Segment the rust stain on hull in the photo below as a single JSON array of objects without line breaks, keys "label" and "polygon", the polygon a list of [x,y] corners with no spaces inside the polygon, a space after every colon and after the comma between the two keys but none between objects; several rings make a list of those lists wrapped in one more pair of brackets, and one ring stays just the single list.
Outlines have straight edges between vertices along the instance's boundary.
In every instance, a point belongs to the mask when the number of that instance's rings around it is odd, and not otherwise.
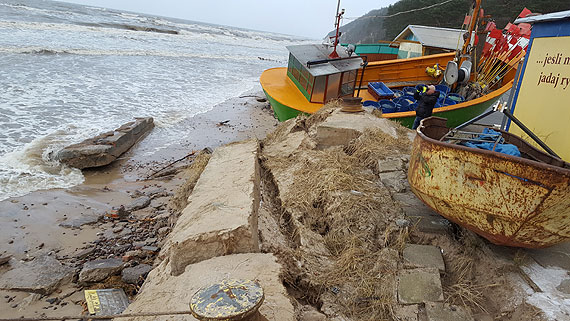
[{"label": "rust stain on hull", "polygon": [[448,219],[479,234],[495,244],[529,248],[537,248],[546,247],[570,239],[570,164],[565,163],[561,167],[492,152],[473,149],[441,142],[436,139],[442,136],[441,119],[437,118],[424,119],[424,127],[419,130],[414,141],[408,174],[408,180],[413,191],[423,202]]}]

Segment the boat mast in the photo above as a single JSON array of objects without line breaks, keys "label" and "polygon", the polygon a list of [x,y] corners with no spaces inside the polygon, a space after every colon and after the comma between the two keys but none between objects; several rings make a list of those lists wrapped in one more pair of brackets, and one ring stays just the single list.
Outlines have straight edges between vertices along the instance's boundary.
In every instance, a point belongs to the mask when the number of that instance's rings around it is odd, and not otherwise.
[{"label": "boat mast", "polygon": [[340,5],[340,0],[338,0],[335,21],[336,32],[335,39],[333,46],[333,50],[331,54],[329,54],[328,58],[333,59],[334,59],[341,57],[337,54],[336,48],[338,44],[340,21],[341,18],[344,13],[344,9],[340,12],[339,13]]},{"label": "boat mast", "polygon": [[462,49],[460,57],[458,57],[459,63],[460,64],[465,56],[469,54],[469,51],[471,51],[471,41],[473,30],[474,30],[477,23],[478,13],[479,15],[481,4],[481,0],[474,0],[474,6],[473,10],[471,14],[471,19]]}]

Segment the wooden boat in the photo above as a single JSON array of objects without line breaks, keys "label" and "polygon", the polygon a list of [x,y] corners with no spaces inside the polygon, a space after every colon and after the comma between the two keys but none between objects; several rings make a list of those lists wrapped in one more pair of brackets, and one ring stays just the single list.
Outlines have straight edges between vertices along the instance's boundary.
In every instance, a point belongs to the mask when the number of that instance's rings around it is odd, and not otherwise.
[{"label": "wooden boat", "polygon": [[542,248],[570,239],[570,164],[536,149],[520,137],[501,131],[506,143],[513,144],[519,148],[522,158],[491,151],[467,147],[439,141],[450,129],[445,126],[446,120],[438,117],[430,117],[422,121],[414,141],[408,174],[408,180],[413,192],[427,205],[444,217],[484,237],[494,244],[530,248]]},{"label": "wooden boat", "polygon": [[[432,83],[436,80],[425,73],[426,66],[432,66],[436,64],[444,65],[454,57],[455,53],[440,54],[404,59],[372,62],[368,64],[365,70],[358,70],[355,81],[362,79],[363,85],[372,82],[382,82],[391,88],[398,88]],[[265,70],[260,77],[260,82],[277,118],[282,121],[295,117],[301,113],[313,114],[321,108],[325,102],[312,102],[308,100],[306,94],[302,93],[298,86],[288,75],[288,68],[283,67]],[[453,105],[434,109],[434,115],[447,118],[452,126],[456,126],[480,114],[492,105],[502,95],[512,87],[515,72],[511,72],[504,77],[500,87],[479,98]],[[415,111],[402,112],[383,114],[382,117],[397,121],[404,126],[411,128],[415,118]],[[363,101],[376,99],[364,88],[356,89],[353,94],[356,98],[361,96]]]},{"label": "wooden boat", "polygon": [[[456,52],[447,53],[404,59],[368,62],[363,58],[345,53],[345,48],[338,46],[339,22],[344,11],[339,13],[337,8],[337,36],[332,48],[321,45],[304,45],[287,47],[290,53],[288,67],[268,69],[261,74],[260,82],[277,118],[282,121],[295,117],[302,113],[311,114],[317,111],[329,100],[350,97],[361,97],[363,101],[376,99],[367,90],[367,83],[381,82],[393,89],[422,84],[435,84],[440,82],[441,78],[435,78],[428,74],[426,68],[436,65],[445,66],[451,61],[462,71],[462,84],[475,79],[475,73],[470,71],[471,38],[476,26],[481,0],[476,0],[471,12],[471,19],[462,48]],[[498,56],[487,60],[494,62],[486,64],[501,72],[489,77],[492,81],[491,91],[479,98],[434,109],[434,115],[447,118],[451,126],[456,126],[480,114],[492,105],[498,98],[512,87],[518,60],[525,54],[523,52],[514,59],[506,55]],[[412,127],[415,117],[415,110],[383,114],[382,117],[397,121],[407,127]],[[498,57],[503,57],[504,68],[495,67]],[[466,59],[469,66],[467,69],[462,69]],[[494,79],[501,79],[499,83]],[[504,57],[509,57],[506,61]]]}]

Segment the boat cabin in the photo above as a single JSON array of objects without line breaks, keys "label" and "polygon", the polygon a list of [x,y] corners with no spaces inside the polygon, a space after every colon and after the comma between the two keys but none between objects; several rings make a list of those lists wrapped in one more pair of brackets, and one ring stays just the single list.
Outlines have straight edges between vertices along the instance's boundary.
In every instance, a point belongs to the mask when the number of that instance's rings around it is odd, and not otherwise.
[{"label": "boat cabin", "polygon": [[331,100],[346,97],[352,97],[355,89],[357,72],[361,67],[363,61],[361,57],[348,55],[345,48],[337,45],[337,52],[340,58],[332,59],[328,57],[332,50],[330,46],[319,44],[287,46],[290,53],[288,64],[287,75],[309,102],[316,103],[325,103]]}]

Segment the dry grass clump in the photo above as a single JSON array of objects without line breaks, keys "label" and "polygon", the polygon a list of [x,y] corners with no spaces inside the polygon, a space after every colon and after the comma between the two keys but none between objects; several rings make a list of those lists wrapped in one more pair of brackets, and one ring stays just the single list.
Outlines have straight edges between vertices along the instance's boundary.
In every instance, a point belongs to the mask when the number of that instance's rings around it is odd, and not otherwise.
[{"label": "dry grass clump", "polygon": [[[395,286],[395,278],[396,268],[377,271],[379,265],[393,266],[392,262],[397,262],[397,257],[387,257],[381,254],[387,240],[397,239],[386,236],[390,223],[394,221],[399,213],[387,190],[379,183],[372,172],[356,157],[348,155],[340,148],[307,152],[311,156],[302,160],[294,174],[294,180],[289,195],[281,195],[285,206],[301,224],[322,237],[322,241],[329,252],[332,265],[320,264],[318,259],[307,258],[311,253],[300,253],[307,264],[305,268],[316,272],[310,277],[311,288],[318,290],[344,307],[344,313],[351,318],[361,320],[378,320],[379,316],[389,316],[394,302],[393,290]],[[342,295],[329,296],[331,287],[341,289]]]},{"label": "dry grass clump", "polygon": [[[398,250],[408,238],[407,231],[403,233],[394,223],[401,214],[401,210],[372,170],[377,160],[409,153],[411,143],[406,134],[410,131],[394,123],[399,138],[394,138],[377,129],[368,130],[346,148],[339,147],[322,150],[314,150],[302,145],[303,152],[282,157],[268,156],[263,165],[279,178],[281,207],[280,218],[286,217],[289,222],[281,222],[284,235],[288,235],[295,247],[282,262],[287,268],[284,281],[297,299],[315,305],[328,314],[341,314],[353,320],[393,320],[392,306],[397,305],[395,294],[398,257]],[[321,123],[336,109],[341,107],[340,102],[336,101],[328,104],[312,116],[300,116],[284,123],[263,142],[266,146],[286,140],[288,134],[302,130],[310,134],[315,124]]]},{"label": "dry grass clump", "polygon": [[171,210],[175,212],[180,212],[187,206],[188,198],[196,184],[201,174],[205,168],[211,156],[210,154],[203,151],[201,151],[192,162],[189,167],[184,170],[182,176],[186,179],[184,183],[180,185],[175,194],[170,200],[168,206]]},{"label": "dry grass clump", "polygon": [[411,151],[411,143],[408,137],[410,130],[398,124],[394,123],[397,134],[397,138],[388,135],[379,129],[368,129],[358,138],[353,140],[345,149],[346,153],[355,157],[361,161],[364,166],[371,167],[375,166],[375,162],[380,159],[384,159],[390,156],[399,155],[409,155]]}]

